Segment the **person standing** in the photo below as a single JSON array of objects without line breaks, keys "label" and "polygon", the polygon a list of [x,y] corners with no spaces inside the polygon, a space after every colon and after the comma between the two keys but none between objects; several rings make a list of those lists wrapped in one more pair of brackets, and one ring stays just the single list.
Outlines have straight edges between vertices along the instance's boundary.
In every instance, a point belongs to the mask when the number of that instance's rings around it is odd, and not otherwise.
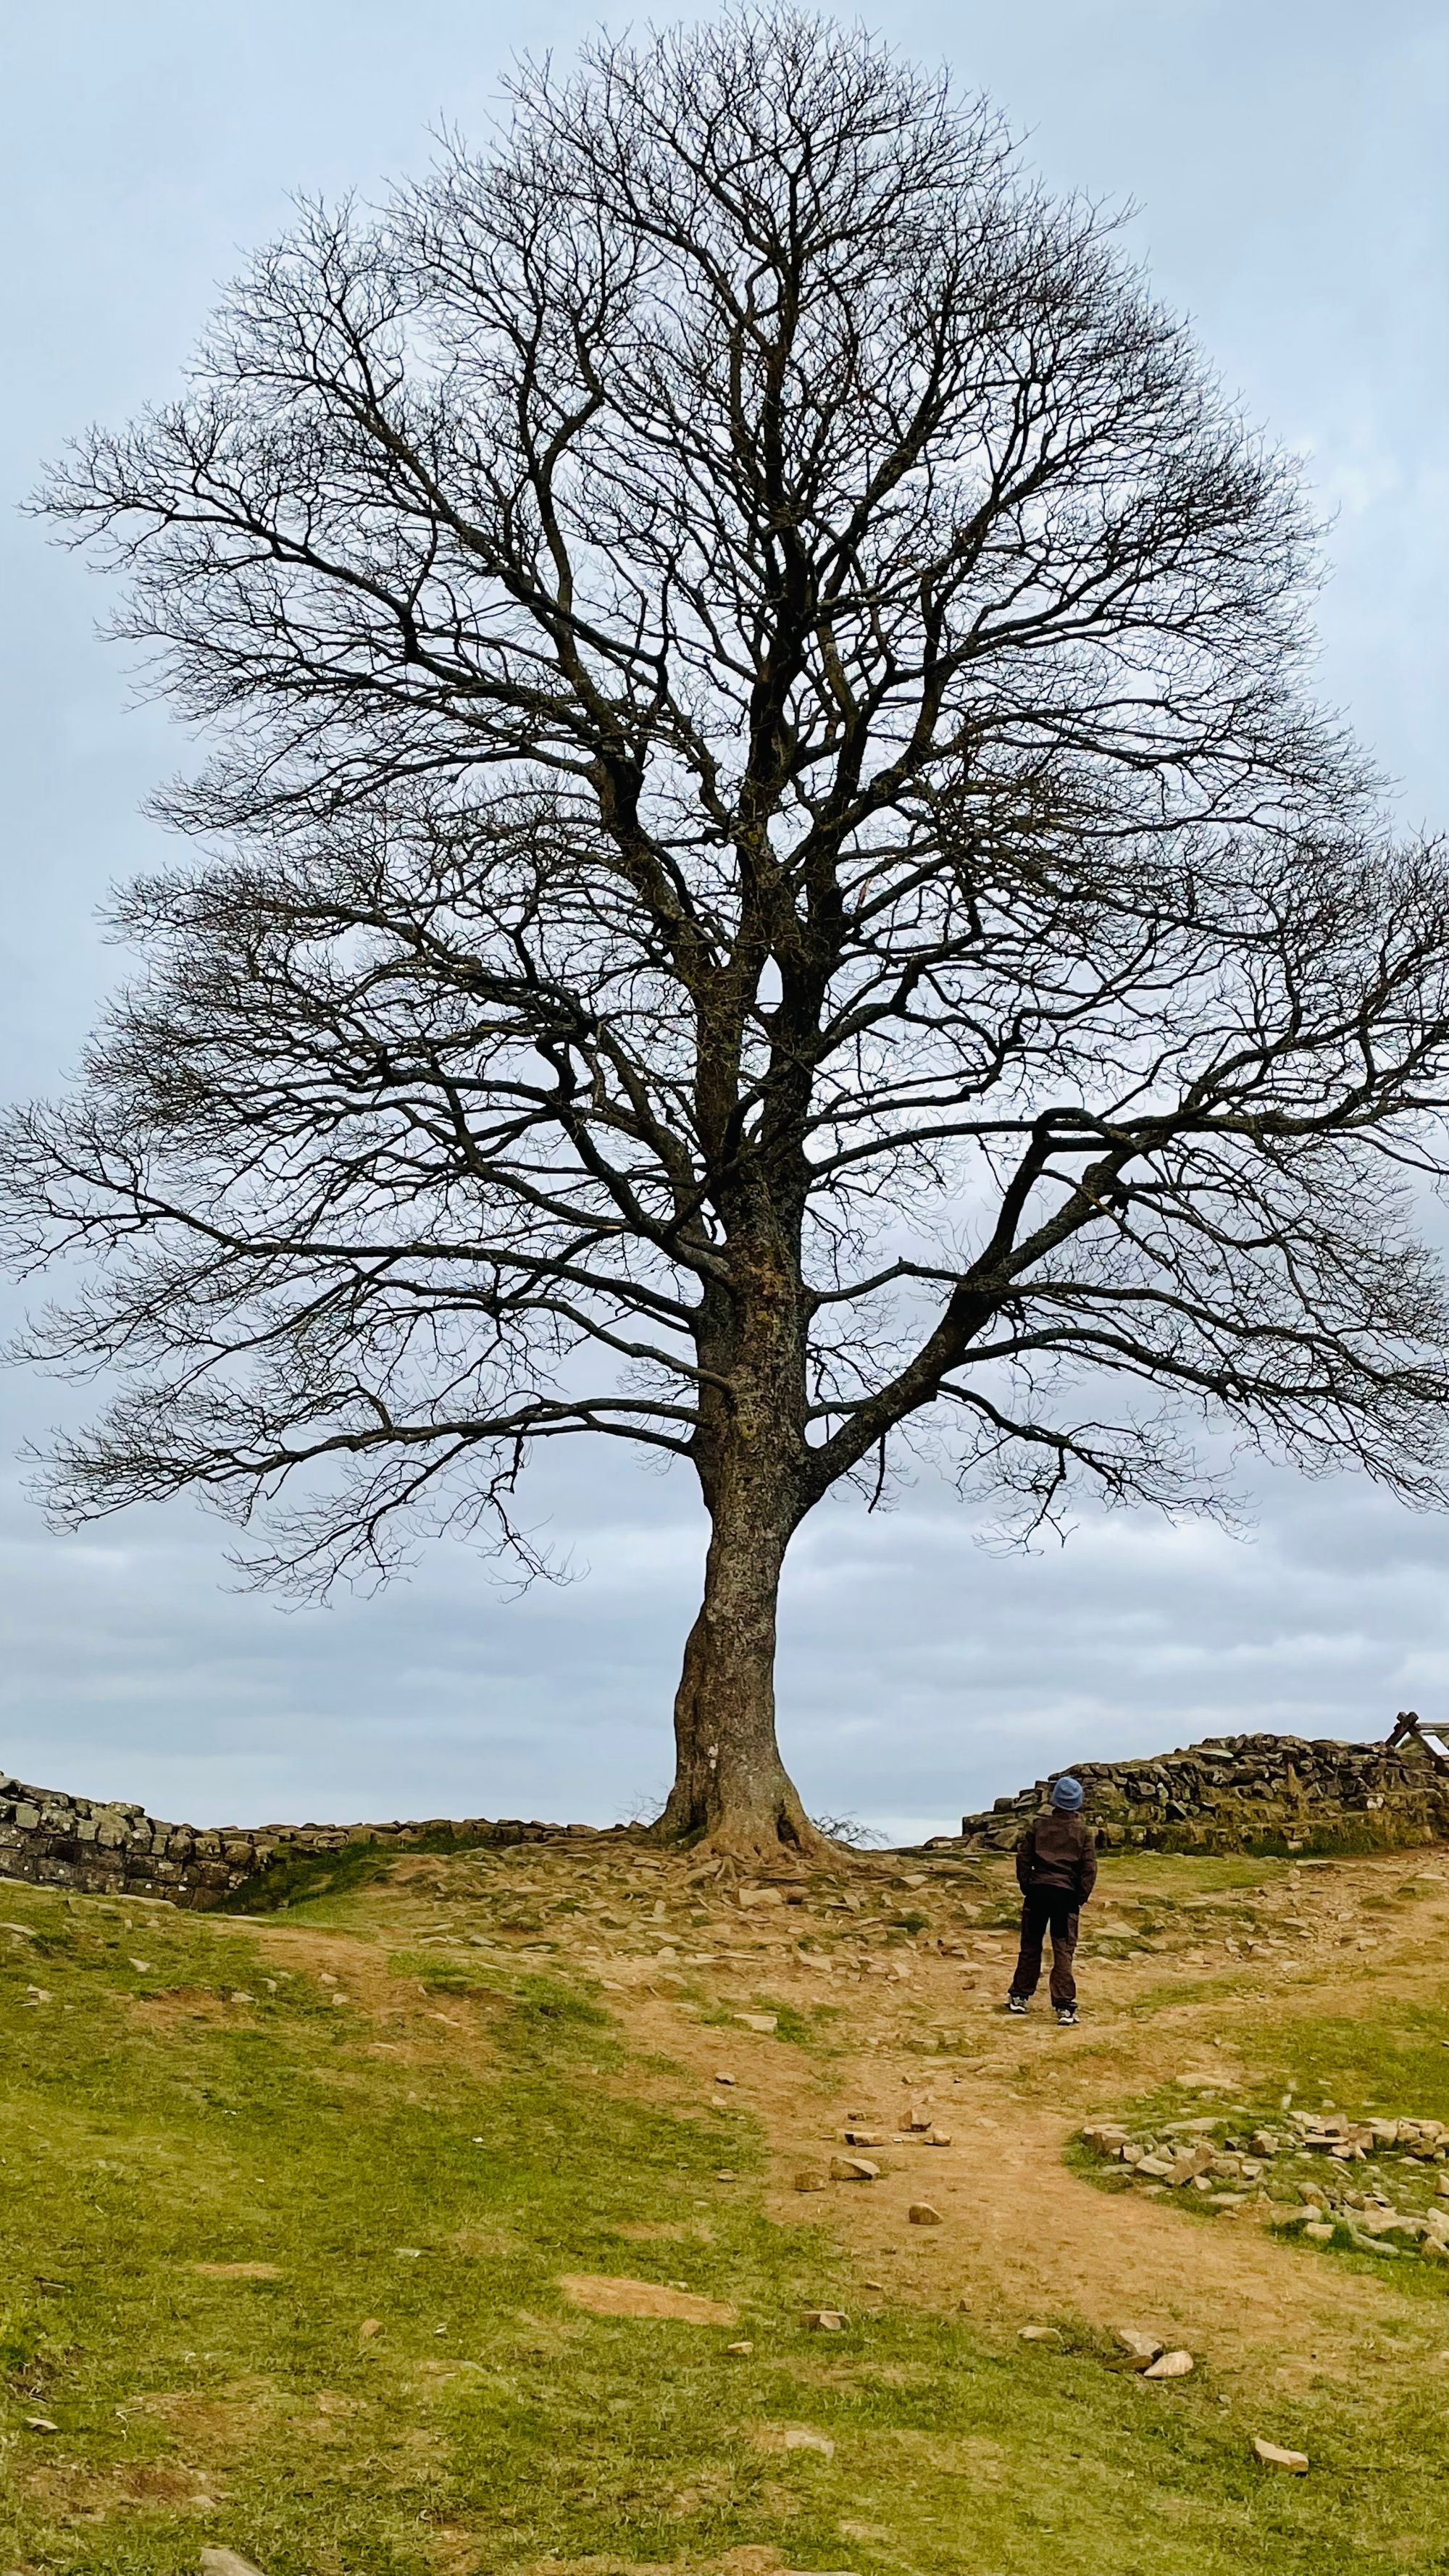
[{"label": "person standing", "polygon": [[1078,2021],[1073,1961],[1078,1936],[1080,1908],[1088,1901],[1095,1884],[1097,1868],[1096,1840],[1082,1818],[1084,1791],[1072,1775],[1062,1775],[1052,1786],[1049,1808],[1026,1828],[1016,1850],[1016,1872],[1023,1899],[1019,1956],[1007,2000],[1008,2012],[1023,2015],[1040,1979],[1044,1938],[1049,1930],[1053,1947],[1049,1991],[1059,2025],[1072,2026]]}]

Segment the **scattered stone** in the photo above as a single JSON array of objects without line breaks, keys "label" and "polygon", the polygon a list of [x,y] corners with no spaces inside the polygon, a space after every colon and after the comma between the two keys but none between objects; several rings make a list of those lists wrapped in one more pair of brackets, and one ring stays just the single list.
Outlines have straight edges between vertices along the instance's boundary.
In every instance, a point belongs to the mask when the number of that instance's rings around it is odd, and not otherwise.
[{"label": "scattered stone", "polygon": [[1167,2178],[1176,2188],[1208,2176],[1216,2159],[1210,2144],[1200,2140],[1194,2146],[1175,2149]]},{"label": "scattered stone", "polygon": [[735,2085],[736,2079],[732,2073],[724,2072],[717,2072],[714,2078],[715,2083],[722,2086],[731,2087]]},{"label": "scattered stone", "polygon": [[932,2227],[942,2225],[942,2214],[931,2203],[920,2201],[910,2203],[908,2210],[908,2222],[914,2225]]},{"label": "scattered stone", "polygon": [[835,2456],[835,2444],[831,2438],[810,2428],[792,2426],[783,2429],[781,2447],[787,2451],[806,2451],[816,2453],[828,2459]]},{"label": "scattered stone", "polygon": [[1018,2339],[1027,2343],[1045,2344],[1064,2348],[1064,2338],[1058,2329],[1050,2326],[1029,2325],[1019,2329]]},{"label": "scattered stone", "polygon": [[382,2321],[373,2317],[362,2320],[358,2330],[359,2340],[368,2340],[379,2334],[382,2330]]},{"label": "scattered stone", "polygon": [[1134,2169],[1137,2175],[1155,2180],[1168,2180],[1173,2177],[1175,2168],[1168,2160],[1152,2154],[1144,2154],[1137,2162]]},{"label": "scattered stone", "polygon": [[1260,2462],[1294,2474],[1305,2474],[1311,2465],[1308,2456],[1298,2451],[1281,2447],[1261,2437],[1253,2437],[1252,2450]]},{"label": "scattered stone", "polygon": [[734,2014],[734,2019],[752,2032],[762,2035],[772,2035],[778,2031],[778,2015],[774,2013],[761,2013],[741,2011]]},{"label": "scattered stone", "polygon": [[755,2347],[752,2340],[740,2340],[729,2344],[725,2348],[727,2354],[735,2356],[747,2356],[753,2353]]},{"label": "scattered stone", "polygon": [[828,2188],[829,2177],[820,2169],[803,2169],[796,2172],[794,2179],[794,2187],[798,2193],[823,2191]]},{"label": "scattered stone", "polygon": [[1162,2354],[1164,2347],[1161,2339],[1132,2328],[1117,2327],[1114,2331],[1116,2341],[1138,2369],[1145,2369]]},{"label": "scattered stone", "polygon": [[879,2147],[887,2142],[884,2134],[857,2126],[849,2126],[841,2132],[844,2144],[855,2147]]},{"label": "scattered stone", "polygon": [[45,2435],[57,2434],[60,2428],[57,2423],[51,2419],[41,2416],[28,2416],[23,2419],[26,2429]]},{"label": "scattered stone", "polygon": [[840,2332],[846,2329],[848,2321],[843,2313],[830,2308],[822,2307],[802,2310],[801,2323],[807,2330],[826,2332]]},{"label": "scattered stone", "polygon": [[1371,2238],[1394,2234],[1402,2234],[1416,2240],[1423,2231],[1425,2222],[1391,2208],[1364,2208],[1356,2212],[1353,2224],[1357,2231]]},{"label": "scattered stone", "polygon": [[1154,2380],[1176,2379],[1189,2375],[1195,2367],[1194,2357],[1188,2351],[1179,2349],[1161,2353],[1146,2369],[1143,2375]]},{"label": "scattered stone", "polygon": [[953,2141],[951,2132],[934,2126],[924,2141],[926,2145],[934,2147],[950,2147]]},{"label": "scattered stone", "polygon": [[831,2179],[842,2181],[870,2182],[879,2178],[880,2167],[869,2159],[857,2156],[836,2156],[831,2159],[830,2170]]}]

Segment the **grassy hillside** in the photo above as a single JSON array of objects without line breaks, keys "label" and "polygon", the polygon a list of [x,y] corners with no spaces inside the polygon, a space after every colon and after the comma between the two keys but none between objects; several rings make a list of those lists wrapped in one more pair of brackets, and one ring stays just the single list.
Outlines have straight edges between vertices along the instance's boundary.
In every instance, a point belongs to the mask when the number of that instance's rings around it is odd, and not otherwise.
[{"label": "grassy hillside", "polygon": [[[1449,2106],[1435,1935],[1443,1882],[1399,1894],[1403,1863],[1358,1864],[1309,1880],[1272,1864],[1138,1862],[1109,1869],[1081,2032],[999,2024],[1004,1877],[875,1861],[764,1907],[621,1849],[408,1861],[238,1923],[8,1887],[0,1895],[0,2220],[4,2233],[1,2569],[184,2576],[208,2541],[243,2550],[270,2576],[456,2576],[517,2568],[925,2571],[1008,2576],[1079,2565],[1112,2576],[1445,2570],[1446,2272],[1280,2243],[1269,2228],[1110,2195],[1070,2169],[1070,2139],[1084,2111],[1174,2103],[1167,2079],[1397,2101],[1404,2114]],[[818,2181],[849,2112],[896,2122],[923,2085],[954,2114],[948,2149],[889,2136],[880,2183],[795,2191],[802,2157]],[[1109,2329],[1159,2299],[1197,2355],[1191,2378],[1150,2386],[1129,2371]],[[652,2288],[719,2305],[719,2321],[595,2312]],[[1254,2433],[1308,2449],[1310,2475],[1289,2479],[1253,2459]],[[1285,1908],[1309,1932],[1283,1935],[1281,1969],[1242,1957],[1250,1921],[1278,1940]],[[943,2225],[913,2226],[906,2208],[928,2191]],[[834,2333],[802,2322],[821,2306],[845,2314]]]}]

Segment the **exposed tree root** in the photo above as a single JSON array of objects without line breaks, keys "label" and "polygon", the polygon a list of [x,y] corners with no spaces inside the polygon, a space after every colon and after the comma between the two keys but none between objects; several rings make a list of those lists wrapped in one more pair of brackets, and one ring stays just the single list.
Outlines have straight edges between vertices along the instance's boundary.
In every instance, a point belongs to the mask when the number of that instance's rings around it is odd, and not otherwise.
[{"label": "exposed tree root", "polygon": [[649,1832],[649,1839],[662,1847],[677,1849],[686,1844],[698,1859],[733,1863],[737,1870],[775,1875],[804,1874],[824,1868],[835,1870],[853,1862],[857,1855],[816,1828],[803,1813],[775,1818],[721,1816],[697,1839],[673,1827],[666,1812]]}]

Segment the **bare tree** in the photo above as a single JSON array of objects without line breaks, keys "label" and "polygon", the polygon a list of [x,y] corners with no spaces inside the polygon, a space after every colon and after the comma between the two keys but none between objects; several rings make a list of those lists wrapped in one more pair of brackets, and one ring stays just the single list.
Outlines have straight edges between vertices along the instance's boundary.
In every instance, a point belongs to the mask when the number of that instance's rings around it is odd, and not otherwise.
[{"label": "bare tree", "polygon": [[1449,1050],[1449,874],[1437,849],[1389,845],[1354,754],[1300,694],[1301,616],[1314,545],[1290,471],[1245,428],[1093,211],[1030,186],[992,114],[814,18],[748,10],[640,50],[600,43],[576,77],[523,76],[510,131],[480,157],[451,142],[436,173],[374,217],[312,208],[230,296],[183,400],[77,450],[47,506],[130,578],[122,622],[215,753],[164,809],[209,855],[128,893],[119,920],[146,962],[94,1045],[78,1100],[17,1118],[4,1157],[17,1257],[96,1255],[88,1289],[35,1329],[45,1356],[125,1372],[122,1398],[55,1462],[56,1509],[71,1521],[190,1489],[275,1530],[258,1569],[302,1585],[390,1567],[410,1525],[459,1525],[528,1556],[512,1495],[537,1442],[600,1433],[694,1465],[712,1532],[675,1710],[679,1771],[660,1829],[756,1853],[815,1839],[776,1750],[773,1685],[777,1587],[791,1533],[842,1478],[878,1498],[913,1429],[1030,1524],[1080,1482],[1115,1500],[1210,1505],[1192,1425],[1217,1423],[1319,1468],[1353,1461],[1413,1501],[1443,1499],[1446,1295],[1412,1222],[1419,1174],[1441,1172]]}]

